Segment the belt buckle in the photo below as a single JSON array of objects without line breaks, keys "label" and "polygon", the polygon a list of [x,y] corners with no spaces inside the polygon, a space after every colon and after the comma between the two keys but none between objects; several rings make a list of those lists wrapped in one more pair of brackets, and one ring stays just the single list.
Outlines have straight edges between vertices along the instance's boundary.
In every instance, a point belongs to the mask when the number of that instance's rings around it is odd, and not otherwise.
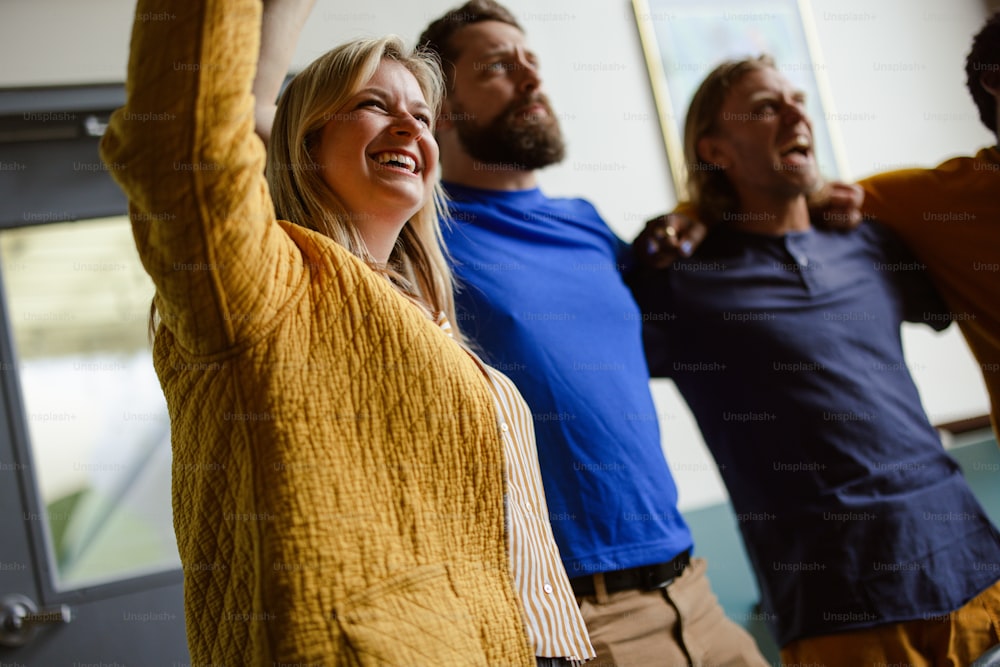
[{"label": "belt buckle", "polygon": [[676,579],[676,575],[670,576],[664,579],[657,581],[654,577],[654,571],[650,570],[646,575],[645,590],[649,591],[662,589],[668,587]]},{"label": "belt buckle", "polygon": [[688,564],[684,553],[680,555],[668,563],[656,566],[652,566],[648,568],[642,573],[646,590],[656,590],[668,587],[678,577]]}]

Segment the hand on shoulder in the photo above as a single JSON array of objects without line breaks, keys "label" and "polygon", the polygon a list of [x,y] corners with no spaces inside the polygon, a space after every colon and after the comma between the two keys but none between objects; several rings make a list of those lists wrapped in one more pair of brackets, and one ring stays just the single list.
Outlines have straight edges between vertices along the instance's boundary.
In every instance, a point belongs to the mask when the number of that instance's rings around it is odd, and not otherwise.
[{"label": "hand on shoulder", "polygon": [[862,213],[861,209],[864,198],[864,192],[860,185],[836,181],[826,181],[815,191],[808,196],[808,205],[813,223],[822,228],[847,231],[855,228],[862,222]]},{"label": "hand on shoulder", "polygon": [[633,243],[634,252],[637,263],[642,267],[648,269],[663,269],[669,267],[677,258],[690,256],[702,241],[707,233],[707,227],[700,221],[679,213],[668,213],[647,221],[645,228],[637,237]]}]

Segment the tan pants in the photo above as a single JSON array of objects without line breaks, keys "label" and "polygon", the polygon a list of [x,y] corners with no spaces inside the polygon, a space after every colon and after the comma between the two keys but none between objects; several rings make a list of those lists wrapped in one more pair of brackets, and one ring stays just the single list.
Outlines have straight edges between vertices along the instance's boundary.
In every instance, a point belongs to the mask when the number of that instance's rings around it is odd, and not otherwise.
[{"label": "tan pants", "polygon": [[596,660],[586,663],[586,667],[735,667],[740,666],[769,667],[753,639],[744,629],[726,617],[713,592],[705,575],[707,565],[703,559],[694,558],[681,576],[664,589],[651,591],[629,590],[609,594],[604,589],[601,575],[595,576],[595,595],[577,598],[597,656]]},{"label": "tan pants", "polygon": [[864,629],[802,639],[789,644],[781,650],[782,661],[787,665],[798,665],[870,667],[881,665],[905,665],[909,667],[965,667],[992,646],[1000,643],[1000,581],[954,612],[939,617],[882,625]]}]

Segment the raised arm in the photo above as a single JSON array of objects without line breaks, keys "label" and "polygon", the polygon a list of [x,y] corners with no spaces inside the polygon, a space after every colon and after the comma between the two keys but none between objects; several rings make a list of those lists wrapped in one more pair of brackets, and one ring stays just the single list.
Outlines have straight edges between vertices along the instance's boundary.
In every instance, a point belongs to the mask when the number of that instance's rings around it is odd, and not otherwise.
[{"label": "raised arm", "polygon": [[136,10],[126,88],[126,105],[113,115],[101,146],[102,157],[129,198],[134,235],[143,264],[156,285],[156,304],[163,322],[183,348],[194,354],[214,354],[259,331],[297,290],[306,271],[300,253],[276,221],[263,175],[264,147],[254,133],[254,99],[251,91],[258,60],[262,8],[259,0],[140,0]]},{"label": "raised arm", "polygon": [[257,70],[252,89],[255,99],[255,131],[264,143],[268,143],[276,109],[276,102],[284,79],[288,71],[299,35],[316,0],[265,0],[261,34],[260,51]]}]

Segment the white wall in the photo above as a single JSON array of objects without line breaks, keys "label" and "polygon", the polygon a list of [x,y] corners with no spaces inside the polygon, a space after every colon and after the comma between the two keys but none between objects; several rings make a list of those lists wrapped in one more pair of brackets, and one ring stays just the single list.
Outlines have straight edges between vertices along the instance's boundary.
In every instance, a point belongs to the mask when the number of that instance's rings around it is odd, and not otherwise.
[{"label": "white wall", "polygon": [[[951,155],[971,152],[995,140],[979,123],[964,85],[963,62],[971,37],[988,13],[981,0],[810,0],[822,58],[815,68],[827,77],[836,117],[849,119],[840,123],[850,173],[857,176],[902,165],[932,165]],[[563,164],[543,172],[543,186],[550,194],[584,195],[593,200],[619,235],[631,239],[646,218],[673,206],[675,199],[631,7],[628,0],[545,0],[509,0],[508,5],[518,14],[543,65],[545,84],[568,137],[569,155]],[[120,81],[124,75],[133,2],[122,0],[4,2],[0,34],[0,87]],[[937,422],[987,412],[985,393],[976,368],[956,331],[941,335],[911,329],[906,332],[907,349],[928,410]],[[358,9],[355,2],[319,0],[294,60],[299,66],[346,37],[397,32],[412,42],[427,22],[460,1],[444,0],[375,0]],[[678,477],[683,508],[715,503],[725,495],[690,417],[668,382],[654,382],[667,455]]]}]

